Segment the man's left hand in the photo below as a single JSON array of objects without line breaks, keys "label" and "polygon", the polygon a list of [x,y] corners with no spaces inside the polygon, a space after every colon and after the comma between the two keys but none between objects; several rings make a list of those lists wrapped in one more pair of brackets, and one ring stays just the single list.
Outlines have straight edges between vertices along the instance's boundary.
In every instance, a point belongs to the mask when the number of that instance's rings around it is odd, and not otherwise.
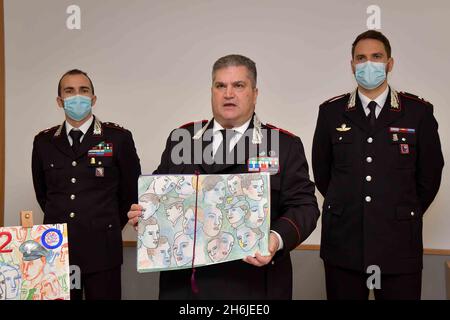
[{"label": "man's left hand", "polygon": [[270,232],[269,243],[269,251],[270,255],[268,256],[262,256],[258,251],[255,256],[256,257],[248,256],[242,260],[252,265],[256,266],[261,267],[268,264],[272,259],[279,247],[279,241],[277,237],[274,233]]}]

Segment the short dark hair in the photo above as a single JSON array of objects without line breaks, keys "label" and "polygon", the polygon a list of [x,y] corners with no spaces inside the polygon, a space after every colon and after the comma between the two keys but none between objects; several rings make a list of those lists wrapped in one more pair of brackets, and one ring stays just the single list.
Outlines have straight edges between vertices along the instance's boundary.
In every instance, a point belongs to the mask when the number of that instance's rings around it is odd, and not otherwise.
[{"label": "short dark hair", "polygon": [[94,94],[94,87],[92,82],[90,78],[87,73],[81,70],[77,69],[72,69],[63,74],[59,81],[58,86],[58,95],[60,98],[61,94],[61,83],[63,78],[68,75],[84,75],[89,81],[90,85],[92,89],[92,94]]},{"label": "short dark hair", "polygon": [[247,68],[250,78],[253,87],[256,87],[257,79],[257,71],[255,62],[249,58],[242,55],[236,54],[232,54],[220,58],[214,63],[212,71],[212,76],[214,79],[214,75],[217,70],[233,66],[237,67],[239,66],[243,66]]},{"label": "short dark hair", "polygon": [[352,59],[354,56],[355,48],[358,42],[365,39],[372,39],[377,40],[383,43],[384,46],[388,57],[389,59],[391,56],[391,48],[390,43],[386,36],[384,36],[381,32],[374,30],[369,30],[364,32],[357,36],[352,45]]}]

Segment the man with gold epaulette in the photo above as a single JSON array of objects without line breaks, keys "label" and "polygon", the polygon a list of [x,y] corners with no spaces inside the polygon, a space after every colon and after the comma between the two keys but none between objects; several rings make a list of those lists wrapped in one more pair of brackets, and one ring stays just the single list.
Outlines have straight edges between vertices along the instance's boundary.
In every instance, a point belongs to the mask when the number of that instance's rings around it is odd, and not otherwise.
[{"label": "man with gold epaulette", "polygon": [[312,162],[315,181],[318,189],[324,197],[322,221],[321,255],[325,265],[327,295],[329,299],[368,299],[370,289],[374,289],[375,299],[421,299],[421,279],[423,263],[422,218],[438,192],[441,180],[442,169],[444,164],[438,132],[438,125],[433,115],[433,106],[424,100],[407,93],[398,92],[387,83],[387,73],[391,72],[394,64],[388,39],[381,32],[370,30],[359,35],[353,43],[351,67],[358,85],[356,91],[327,100],[320,107],[313,145]]},{"label": "man with gold epaulette", "polygon": [[57,103],[65,111],[65,123],[43,131],[34,138],[32,161],[33,182],[37,200],[44,213],[44,224],[67,223],[68,229],[70,264],[78,266],[81,272],[81,288],[71,290],[71,299],[82,299],[83,291],[86,299],[121,299],[122,229],[127,223],[127,212],[131,204],[137,202],[137,180],[141,172],[140,165],[131,132],[113,123],[102,122],[91,113],[97,99],[92,82],[86,73],[80,70],[74,69],[65,73],[59,81]]},{"label": "man with gold epaulette", "polygon": [[[244,261],[232,261],[195,269],[195,277],[190,278],[193,273],[190,269],[161,272],[160,279],[160,299],[292,299],[292,268],[290,253],[309,236],[316,226],[319,212],[314,192],[315,188],[309,177],[308,166],[301,140],[291,133],[262,123],[254,112],[258,93],[256,85],[256,67],[254,62],[248,58],[240,55],[230,55],[218,59],[213,66],[211,91],[213,120],[194,123],[190,123],[173,131],[169,137],[156,174],[234,174],[265,171],[270,173],[271,201],[271,229],[269,239],[270,256],[261,256],[258,252],[255,257],[248,256]],[[133,205],[129,211],[130,224],[135,225],[142,210],[141,206]],[[182,149],[178,146],[187,141],[187,147]]]}]

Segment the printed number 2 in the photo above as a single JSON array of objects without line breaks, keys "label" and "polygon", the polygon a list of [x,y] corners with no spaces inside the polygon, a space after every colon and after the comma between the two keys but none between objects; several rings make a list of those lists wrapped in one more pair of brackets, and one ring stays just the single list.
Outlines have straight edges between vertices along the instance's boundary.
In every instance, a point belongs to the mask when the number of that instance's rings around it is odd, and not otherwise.
[{"label": "printed number 2", "polygon": [[6,242],[1,245],[0,246],[0,253],[9,253],[13,251],[12,249],[6,250],[8,249],[4,249],[11,241],[12,240],[12,236],[10,232],[0,232],[0,239],[2,236],[6,236]]}]

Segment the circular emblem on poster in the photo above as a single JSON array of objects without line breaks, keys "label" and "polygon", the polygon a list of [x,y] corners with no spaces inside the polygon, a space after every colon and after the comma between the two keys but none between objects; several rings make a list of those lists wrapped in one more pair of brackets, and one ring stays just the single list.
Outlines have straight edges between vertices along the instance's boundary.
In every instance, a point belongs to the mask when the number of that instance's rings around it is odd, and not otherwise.
[{"label": "circular emblem on poster", "polygon": [[55,249],[62,245],[63,240],[63,236],[60,230],[53,228],[47,230],[42,234],[41,238],[41,242],[44,247],[48,249]]}]

